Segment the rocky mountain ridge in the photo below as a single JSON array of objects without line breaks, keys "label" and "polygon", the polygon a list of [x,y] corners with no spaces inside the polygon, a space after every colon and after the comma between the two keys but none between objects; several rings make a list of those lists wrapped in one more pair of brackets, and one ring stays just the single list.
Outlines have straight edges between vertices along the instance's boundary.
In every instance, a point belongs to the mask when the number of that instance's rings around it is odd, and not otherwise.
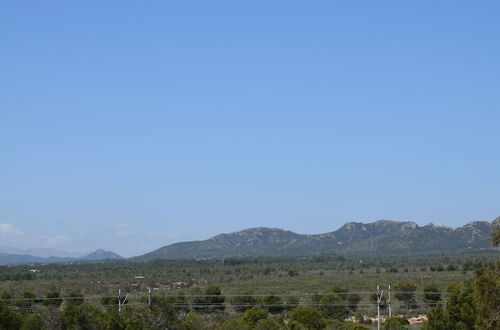
[{"label": "rocky mountain ridge", "polygon": [[131,259],[136,260],[199,258],[209,258],[247,256],[307,256],[336,254],[350,256],[375,256],[473,253],[482,252],[494,252],[499,250],[489,244],[489,234],[493,228],[494,224],[484,221],[473,221],[461,227],[454,228],[445,226],[437,226],[432,224],[421,226],[414,222],[402,222],[390,220],[381,220],[371,223],[350,222],[345,224],[338,230],[321,234],[307,235],[276,228],[257,227],[231,233],[217,235],[207,240],[177,243],[166,246],[141,256]]}]

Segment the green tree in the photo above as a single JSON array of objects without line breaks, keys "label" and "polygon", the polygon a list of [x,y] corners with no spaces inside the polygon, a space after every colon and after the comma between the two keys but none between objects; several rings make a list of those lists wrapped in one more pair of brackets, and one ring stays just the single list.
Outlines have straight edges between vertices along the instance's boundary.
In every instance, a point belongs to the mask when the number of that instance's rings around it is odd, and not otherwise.
[{"label": "green tree", "polygon": [[476,327],[478,328],[487,330],[500,329],[500,259],[495,263],[485,263],[483,268],[475,271],[475,276],[472,282],[473,290],[473,302],[477,312]]},{"label": "green tree", "polygon": [[107,308],[105,312],[104,313],[100,315],[100,319],[99,322],[104,329],[109,330],[119,330],[126,329],[126,320],[122,318],[117,308]]},{"label": "green tree", "polygon": [[491,233],[491,241],[494,246],[499,246],[500,244],[500,217],[497,217],[493,222],[493,223],[495,226]]},{"label": "green tree", "polygon": [[450,329],[449,324],[446,313],[442,306],[439,302],[438,304],[429,310],[427,314],[428,320],[424,325],[422,329],[425,330],[443,330]]},{"label": "green tree", "polygon": [[320,301],[320,308],[322,312],[324,317],[327,318],[336,319],[342,321],[349,316],[349,311],[345,305],[345,296],[341,296],[333,293],[329,293],[324,295],[323,295]]},{"label": "green tree", "polygon": [[11,299],[14,297],[7,291],[3,291],[0,295],[0,300],[4,300],[5,304],[9,305],[13,303],[12,302]]},{"label": "green tree", "polygon": [[353,306],[353,310],[361,298],[357,295],[351,294],[352,295],[347,295],[348,289],[335,285],[329,290],[324,294],[316,296],[313,299],[314,302],[320,305],[323,315],[326,318],[336,319],[342,321],[350,314],[349,310],[346,308],[349,306]]},{"label": "green tree", "polygon": [[265,310],[259,307],[254,307],[244,312],[242,319],[248,326],[252,327],[260,320],[268,318],[268,312]]},{"label": "green tree", "polygon": [[120,317],[124,320],[125,330],[148,330],[152,328],[146,322],[150,320],[148,317],[151,313],[148,308],[144,307],[138,309],[133,307],[127,304],[122,310]]},{"label": "green tree", "polygon": [[90,329],[98,327],[101,315],[100,310],[95,306],[91,305],[87,303],[83,303],[79,305],[72,303],[66,303],[61,313],[63,320],[63,324],[66,329]]},{"label": "green tree", "polygon": [[341,287],[338,285],[334,285],[328,292],[340,294],[347,294],[349,290],[347,288]]},{"label": "green tree", "polygon": [[252,329],[257,330],[278,330],[283,329],[283,322],[278,319],[272,318],[265,318],[267,319],[262,319],[258,321],[257,322]]},{"label": "green tree", "polygon": [[409,324],[408,320],[403,317],[393,317],[385,320],[383,324],[383,329],[386,330],[400,330],[407,329],[409,328]]},{"label": "green tree", "polygon": [[180,292],[171,294],[167,294],[165,297],[168,303],[174,305],[176,309],[180,312],[188,313],[190,311],[189,304],[188,300],[182,291]]},{"label": "green tree", "polygon": [[63,329],[63,322],[61,312],[58,308],[45,308],[43,311],[44,325],[44,329]]},{"label": "green tree", "polygon": [[77,306],[83,304],[84,302],[84,298],[82,293],[78,291],[70,291],[64,296],[67,303],[70,304]]},{"label": "green tree", "polygon": [[348,308],[353,312],[356,312],[358,308],[359,303],[361,300],[361,296],[357,294],[347,294],[346,296],[346,300]]},{"label": "green tree", "polygon": [[0,301],[0,330],[13,330],[20,329],[22,323],[21,316],[18,314],[10,310],[8,306],[4,302]]},{"label": "green tree", "polygon": [[286,329],[299,330],[308,330],[308,328],[306,326],[299,322],[291,320],[289,320],[286,325]]},{"label": "green tree", "polygon": [[44,305],[49,306],[58,306],[62,303],[62,299],[60,297],[60,292],[54,290],[52,291],[47,292],[46,297],[46,298],[43,302]]},{"label": "green tree", "polygon": [[228,318],[226,319],[222,318],[216,325],[214,329],[217,330],[236,330],[234,329],[243,330],[250,330],[250,328],[241,318],[235,317],[231,317],[233,318]]},{"label": "green tree", "polygon": [[290,311],[294,308],[300,305],[300,301],[299,297],[295,296],[289,296],[285,298],[285,310]]},{"label": "green tree", "polygon": [[32,306],[35,302],[36,298],[36,295],[31,291],[25,291],[18,301],[16,301],[16,305],[20,307],[28,307]]},{"label": "green tree", "polygon": [[211,285],[206,288],[204,293],[207,295],[212,296],[208,298],[210,303],[219,304],[223,304],[225,300],[225,298],[222,294],[221,289],[219,286],[215,285]]},{"label": "green tree", "polygon": [[326,324],[322,317],[319,309],[314,307],[308,306],[300,306],[293,309],[291,313],[290,320],[298,323],[302,325],[308,329],[320,329],[325,328]]},{"label": "green tree", "polygon": [[423,287],[424,293],[424,302],[431,304],[431,306],[435,306],[437,302],[441,300],[441,294],[439,293],[439,289],[436,284],[432,283],[430,283]]},{"label": "green tree", "polygon": [[257,301],[254,295],[253,297],[253,292],[249,291],[240,294],[231,298],[231,305],[232,303],[234,309],[238,312],[244,312],[249,309],[257,305]]},{"label": "green tree", "polygon": [[473,300],[473,289],[470,279],[462,283],[458,283],[450,286],[448,298],[446,304],[446,318],[451,329],[474,329],[474,325],[476,320],[476,311]]},{"label": "green tree", "polygon": [[100,299],[100,302],[103,306],[107,308],[112,307],[117,308],[119,303],[118,300],[119,300],[117,296],[110,293],[106,293],[108,294],[104,294]]},{"label": "green tree", "polygon": [[166,297],[156,297],[152,302],[151,306],[142,310],[143,318],[151,329],[163,329],[175,327],[179,324],[179,317],[178,312],[172,304],[168,300]]},{"label": "green tree", "polygon": [[280,313],[285,310],[285,306],[282,301],[281,297],[274,295],[269,295],[261,297],[259,305],[270,313],[272,314],[276,314]]},{"label": "green tree", "polygon": [[415,307],[415,295],[416,285],[413,284],[408,282],[401,282],[394,286],[394,290],[396,291],[395,295],[394,295],[396,299],[404,303],[405,306],[408,312],[410,309]]},{"label": "green tree", "polygon": [[42,315],[40,314],[29,314],[24,317],[24,318],[22,322],[21,330],[40,330],[43,328],[44,324],[44,320]]},{"label": "green tree", "polygon": [[478,329],[495,330],[499,328],[500,301],[500,261],[497,264],[487,263],[481,269],[476,270],[474,279],[451,285],[445,309],[439,304],[428,312],[428,321],[425,327],[426,330],[455,329]]},{"label": "green tree", "polygon": [[208,313],[218,311],[224,311],[225,307],[224,303],[226,298],[222,295],[220,287],[216,285],[212,285],[207,287],[202,291],[195,291],[195,296],[193,297],[193,301],[194,309],[200,312]]},{"label": "green tree", "polygon": [[[425,326],[425,330],[450,329],[478,329],[495,330],[500,328],[500,259],[495,263],[486,263],[480,268],[475,271],[475,275],[473,279],[452,285],[448,288],[450,293],[447,300],[445,310],[439,305],[429,311],[427,324]],[[492,233],[492,243],[498,246],[500,233],[499,229],[500,217],[493,222],[497,225]],[[470,268],[464,264],[464,269]]]},{"label": "green tree", "polygon": [[200,315],[193,312],[190,312],[181,323],[180,325],[180,329],[183,330],[194,330],[205,329],[209,329],[209,326],[207,321]]},{"label": "green tree", "polygon": [[371,330],[368,327],[358,323],[343,322],[338,320],[334,320],[332,321],[328,321],[328,323],[325,329],[326,330]]}]

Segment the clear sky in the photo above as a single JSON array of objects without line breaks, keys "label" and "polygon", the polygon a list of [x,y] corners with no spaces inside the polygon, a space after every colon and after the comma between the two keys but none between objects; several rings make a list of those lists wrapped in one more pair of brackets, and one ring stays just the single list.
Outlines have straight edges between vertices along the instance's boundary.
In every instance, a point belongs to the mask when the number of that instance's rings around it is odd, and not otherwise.
[{"label": "clear sky", "polygon": [[25,1],[0,1],[0,244],[19,248],[50,247],[72,251],[106,248],[130,257],[174,242],[207,238],[213,235],[258,226],[280,227],[301,233],[329,232],[349,221],[370,222],[381,218],[458,226],[473,220],[492,220],[500,214],[500,4],[494,1]]}]

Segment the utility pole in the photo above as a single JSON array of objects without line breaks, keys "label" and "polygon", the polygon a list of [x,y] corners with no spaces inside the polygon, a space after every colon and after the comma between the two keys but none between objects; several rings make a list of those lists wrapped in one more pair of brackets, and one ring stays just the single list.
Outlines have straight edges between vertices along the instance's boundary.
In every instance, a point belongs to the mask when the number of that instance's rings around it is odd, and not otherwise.
[{"label": "utility pole", "polygon": [[391,299],[391,287],[392,286],[388,285],[388,304],[389,314],[389,318],[393,317],[392,316],[392,312]]},{"label": "utility pole", "polygon": [[380,305],[382,300],[383,294],[383,289],[381,292],[379,285],[377,285],[377,291],[376,295],[377,299],[377,329],[380,330]]},{"label": "utility pole", "polygon": [[118,294],[118,310],[120,313],[123,306],[124,306],[129,295],[127,294],[123,300],[122,302],[121,297],[121,289],[119,289]]},{"label": "utility pole", "polygon": [[148,287],[148,306],[151,306],[151,289],[152,288]]}]

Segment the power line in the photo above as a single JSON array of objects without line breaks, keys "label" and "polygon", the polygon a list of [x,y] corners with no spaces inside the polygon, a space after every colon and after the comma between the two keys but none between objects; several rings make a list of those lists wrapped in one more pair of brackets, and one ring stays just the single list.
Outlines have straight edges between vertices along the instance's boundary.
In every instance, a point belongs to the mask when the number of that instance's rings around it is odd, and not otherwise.
[{"label": "power line", "polygon": [[[375,292],[366,291],[362,292],[341,292],[337,293],[333,292],[319,293],[296,293],[282,294],[278,293],[274,294],[225,294],[217,295],[195,294],[182,294],[160,293],[151,295],[152,298],[156,297],[177,298],[193,298],[216,297],[308,297],[323,296],[346,295],[367,295],[372,294]],[[92,300],[104,298],[117,298],[116,296],[94,295],[96,296],[60,297],[44,297],[22,298],[0,298],[0,301],[23,301],[68,300],[82,300],[80,299]],[[409,291],[393,291],[394,294],[409,294],[420,295],[431,294],[448,295],[450,292],[439,292]],[[130,298],[146,297],[146,294],[126,294]]]}]

